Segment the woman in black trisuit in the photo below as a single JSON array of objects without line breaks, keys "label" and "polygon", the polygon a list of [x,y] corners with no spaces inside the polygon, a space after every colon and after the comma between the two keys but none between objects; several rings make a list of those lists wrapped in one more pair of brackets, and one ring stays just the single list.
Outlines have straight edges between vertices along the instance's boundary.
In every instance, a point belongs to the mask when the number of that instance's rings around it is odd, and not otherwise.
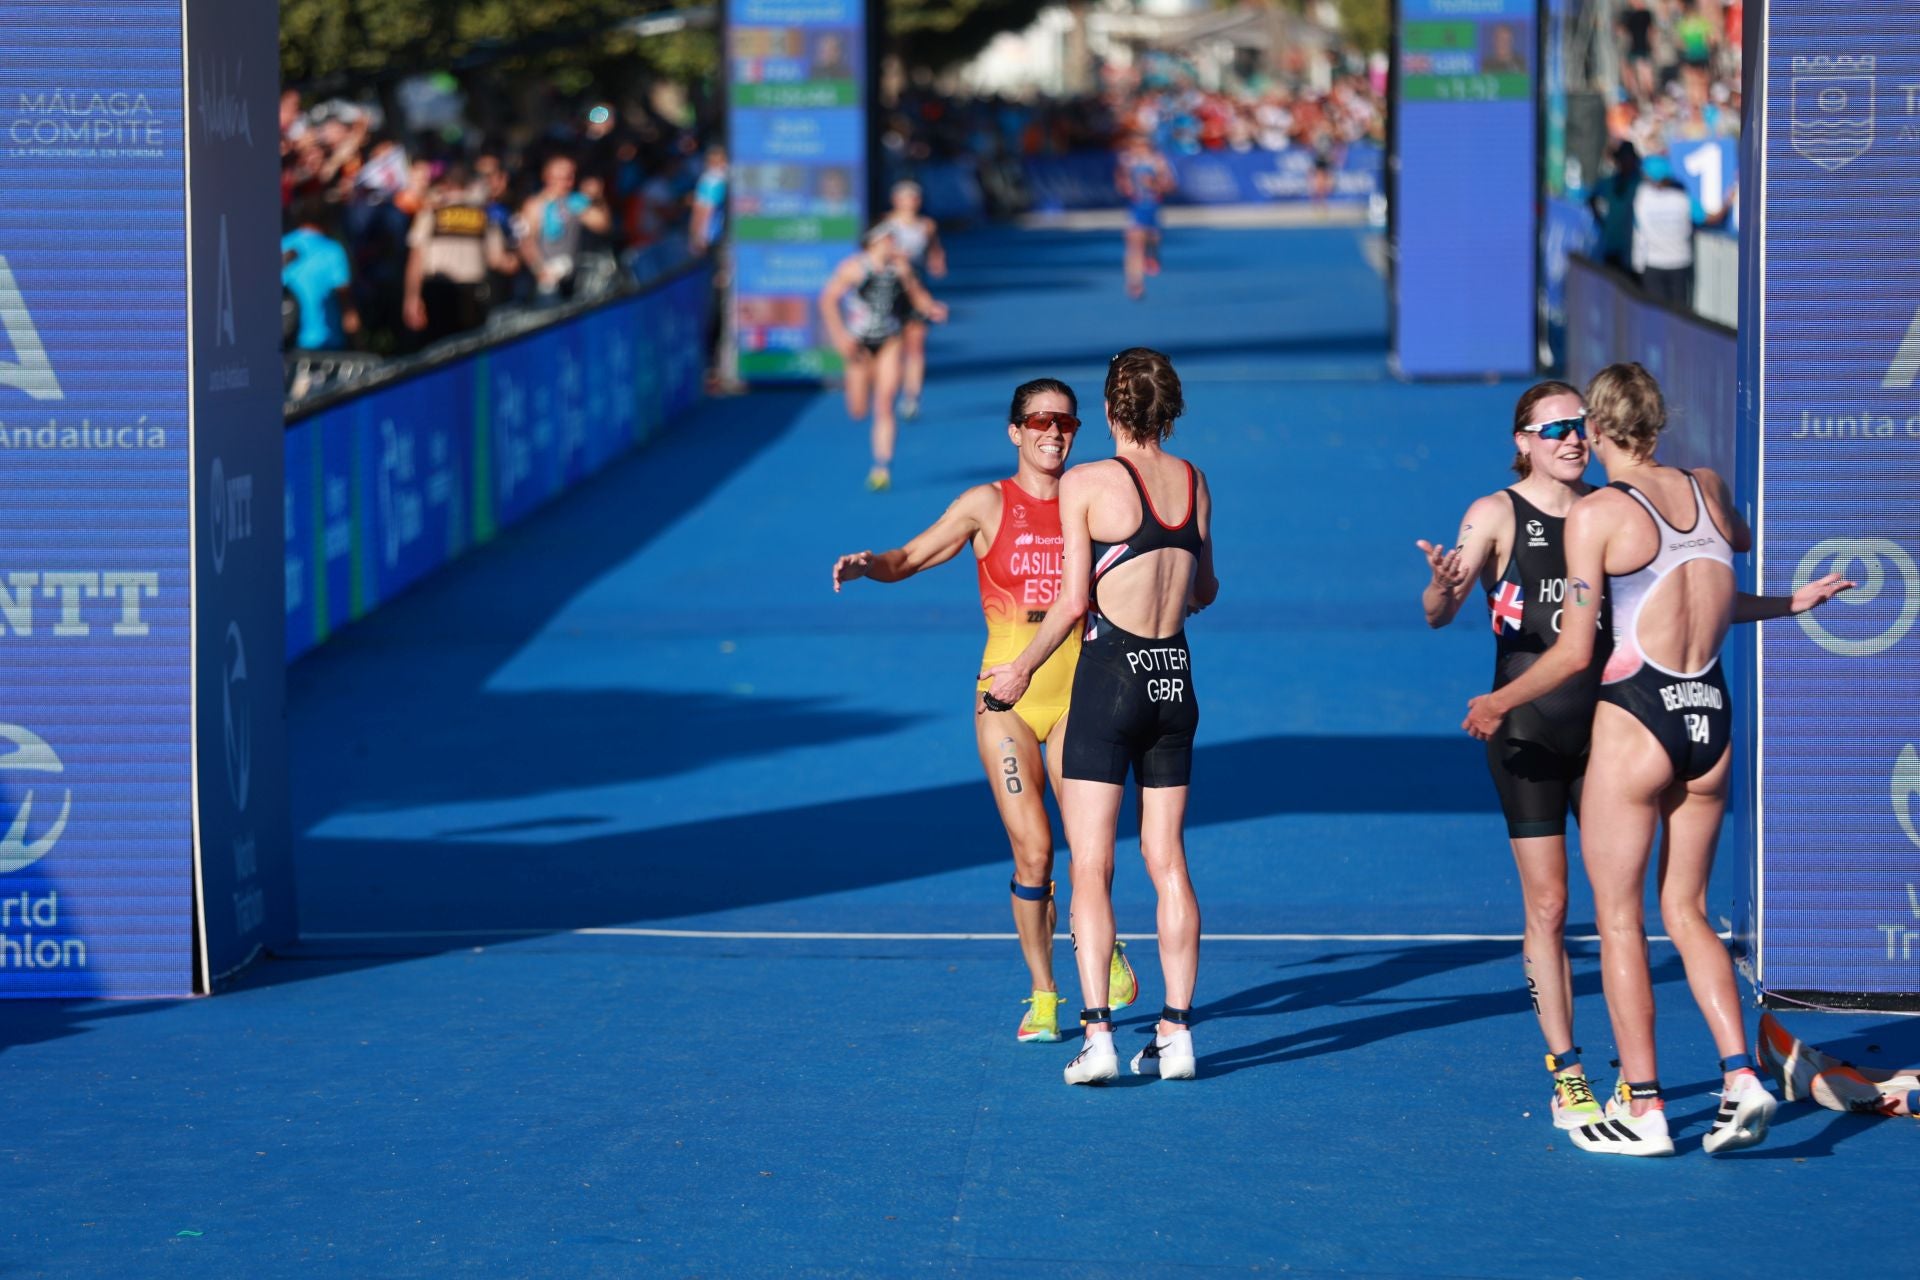
[{"label": "woman in black trisuit", "polygon": [[1011,703],[1025,691],[1029,676],[1085,620],[1064,751],[1061,805],[1073,866],[1072,923],[1083,996],[1084,1044],[1063,1074],[1069,1084],[1097,1084],[1118,1075],[1112,1039],[1108,960],[1115,934],[1110,892],[1117,821],[1129,769],[1140,787],[1140,848],[1158,895],[1157,933],[1166,999],[1153,1042],[1131,1061],[1135,1074],[1191,1079],[1196,1069],[1190,1026],[1201,920],[1187,869],[1183,829],[1198,708],[1183,621],[1218,596],[1210,537],[1211,499],[1204,475],[1161,447],[1184,409],[1180,382],[1165,354],[1133,347],[1112,358],[1105,387],[1106,418],[1115,442],[1115,459],[1075,467],[1063,477],[1060,493],[1064,552],[1061,592],[1025,650],[1013,662],[990,669],[989,705]]}]

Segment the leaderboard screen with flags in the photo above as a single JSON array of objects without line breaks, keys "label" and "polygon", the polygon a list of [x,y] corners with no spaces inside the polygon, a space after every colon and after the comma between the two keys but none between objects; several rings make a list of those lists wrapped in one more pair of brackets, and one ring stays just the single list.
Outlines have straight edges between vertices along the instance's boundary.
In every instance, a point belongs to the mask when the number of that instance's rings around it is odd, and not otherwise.
[{"label": "leaderboard screen with flags", "polygon": [[1749,230],[1740,329],[1742,426],[1760,439],[1758,532],[1765,590],[1781,594],[1828,572],[1842,572],[1861,584],[1823,608],[1761,629],[1760,838],[1757,853],[1755,977],[1771,1001],[1895,1009],[1920,1007],[1920,495],[1920,275],[1913,266],[1915,228],[1920,227],[1920,29],[1911,0],[1770,0],[1759,33],[1753,4],[1747,10],[1750,112],[1742,203]]},{"label": "leaderboard screen with flags", "polygon": [[855,247],[867,214],[867,26],[864,0],[729,0],[727,37],[730,158],[729,216],[734,270],[733,302],[740,376],[750,381],[812,379],[839,371],[839,361],[817,317],[816,299],[836,263]]},{"label": "leaderboard screen with flags", "polygon": [[1404,377],[1448,377],[1531,373],[1535,366],[1536,107],[1534,97],[1536,0],[1398,0],[1393,120],[1394,363]]}]

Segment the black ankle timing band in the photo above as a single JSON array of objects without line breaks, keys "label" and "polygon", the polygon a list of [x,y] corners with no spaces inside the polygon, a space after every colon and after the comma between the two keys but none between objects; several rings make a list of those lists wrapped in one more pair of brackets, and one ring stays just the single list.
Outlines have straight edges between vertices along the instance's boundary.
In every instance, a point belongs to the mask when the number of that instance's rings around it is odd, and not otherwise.
[{"label": "black ankle timing band", "polygon": [[1640,1082],[1622,1082],[1631,1098],[1639,1100],[1655,1100],[1661,1098],[1662,1094],[1660,1082],[1656,1079],[1650,1081]]},{"label": "black ankle timing band", "polygon": [[1581,1047],[1575,1046],[1564,1054],[1546,1053],[1546,1067],[1551,1073],[1558,1074],[1582,1063],[1581,1055],[1582,1051]]},{"label": "black ankle timing band", "polygon": [[1192,1013],[1191,1008],[1182,1009],[1167,1005],[1163,1005],[1160,1015],[1161,1020],[1185,1026],[1190,1024]]},{"label": "black ankle timing band", "polygon": [[1111,1007],[1103,1006],[1090,1009],[1084,1009],[1080,1012],[1079,1021],[1084,1026],[1094,1023],[1111,1022],[1112,1016]]}]

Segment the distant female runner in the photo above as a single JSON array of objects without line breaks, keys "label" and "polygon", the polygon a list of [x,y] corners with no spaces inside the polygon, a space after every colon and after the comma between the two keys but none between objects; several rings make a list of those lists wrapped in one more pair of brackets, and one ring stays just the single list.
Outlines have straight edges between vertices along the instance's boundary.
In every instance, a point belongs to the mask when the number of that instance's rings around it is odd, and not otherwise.
[{"label": "distant female runner", "polygon": [[[936,523],[897,550],[841,555],[833,567],[834,590],[859,577],[895,583],[947,561],[971,544],[989,638],[981,666],[1000,663],[1021,652],[1060,590],[1062,536],[1058,500],[1060,480],[1079,425],[1075,393],[1059,380],[1042,377],[1014,390],[1006,436],[1018,453],[1013,477],[963,491]],[[1076,638],[1040,667],[1025,694],[975,718],[977,747],[1013,850],[1011,908],[1031,979],[1031,993],[1016,1035],[1020,1041],[1058,1042],[1057,991],[1051,962],[1054,928],[1052,832],[1043,800],[1041,746],[1046,744],[1046,775],[1058,798],[1062,747],[1079,646]],[[1107,951],[1116,1007],[1132,1003],[1138,987],[1121,943],[1113,941]]]},{"label": "distant female runner", "polygon": [[[912,181],[896,182],[891,191],[892,208],[883,222],[915,272],[939,281],[947,276],[947,260],[935,220],[921,213],[923,196],[920,186]],[[910,421],[917,417],[925,380],[928,322],[920,312],[909,307],[903,317],[904,341],[901,416]]]},{"label": "distant female runner", "polygon": [[844,259],[830,276],[818,299],[819,311],[829,339],[845,361],[844,386],[848,415],[856,422],[872,414],[871,442],[872,466],[867,481],[868,489],[879,493],[891,487],[890,469],[897,433],[895,406],[901,384],[904,338],[904,306],[938,323],[946,320],[947,308],[927,294],[885,223],[878,223],[865,234],[862,250]]},{"label": "distant female runner", "polygon": [[1128,296],[1136,300],[1144,298],[1146,275],[1159,275],[1160,205],[1176,186],[1174,176],[1164,157],[1152,145],[1144,133],[1135,132],[1126,139],[1116,166],[1115,185],[1128,206],[1128,222],[1125,229],[1125,277]]},{"label": "distant female runner", "polygon": [[[1453,550],[1420,540],[1431,574],[1421,598],[1430,627],[1450,624],[1477,581],[1486,594],[1496,645],[1494,689],[1503,688],[1531,667],[1559,635],[1567,576],[1563,540],[1566,519],[1575,502],[1593,491],[1583,478],[1589,459],[1585,411],[1578,391],[1566,382],[1546,381],[1524,391],[1514,409],[1515,485],[1474,501],[1463,518]],[[1589,664],[1555,691],[1514,709],[1487,742],[1487,761],[1502,807],[1521,884],[1525,917],[1523,955],[1528,991],[1547,1044],[1546,1065],[1555,1082],[1549,1111],[1557,1127],[1571,1130],[1601,1120],[1601,1111],[1574,1044],[1570,968],[1563,941],[1568,888],[1566,818],[1579,811],[1601,672],[1612,644],[1602,626]],[[1797,613],[1823,602],[1847,584],[1832,574],[1803,588],[1787,601],[1740,596],[1736,621]]]},{"label": "distant female runner", "polygon": [[[1662,825],[1658,876],[1662,921],[1681,955],[1689,984],[1718,1048],[1724,1084],[1721,1109],[1702,1145],[1711,1154],[1763,1141],[1776,1103],[1757,1076],[1745,1045],[1740,997],[1730,957],[1706,914],[1706,891],[1731,775],[1731,700],[1718,659],[1726,631],[1739,612],[1732,557],[1751,548],[1752,537],[1719,477],[1709,470],[1685,471],[1660,464],[1654,452],[1667,415],[1656,381],[1639,364],[1615,364],[1597,374],[1585,395],[1591,447],[1612,483],[1574,502],[1566,518],[1564,624],[1555,642],[1512,682],[1472,700],[1463,728],[1484,741],[1496,737],[1513,711],[1589,674],[1596,660],[1603,593],[1609,610],[1612,645],[1600,675],[1582,811],[1583,859],[1594,891],[1604,985],[1622,1076],[1600,1119],[1569,1128],[1569,1138],[1582,1150],[1636,1156],[1667,1155],[1673,1150],[1656,1069],[1652,989],[1643,916],[1646,873]],[[1852,584],[1828,582],[1828,595]]]},{"label": "distant female runner", "polygon": [[1073,683],[1074,716],[1066,735],[1060,796],[1073,867],[1072,928],[1084,1001],[1082,1047],[1063,1073],[1068,1084],[1098,1084],[1117,1077],[1108,968],[1097,963],[1116,937],[1110,894],[1116,829],[1128,771],[1140,787],[1140,846],[1158,897],[1157,932],[1167,998],[1152,1043],[1130,1062],[1134,1074],[1192,1079],[1196,1063],[1190,1028],[1202,921],[1186,864],[1183,830],[1198,709],[1183,620],[1214,602],[1219,588],[1213,567],[1210,494],[1203,474],[1162,447],[1184,409],[1181,384],[1167,356],[1147,348],[1131,348],[1112,358],[1105,386],[1105,412],[1116,458],[1074,467],[1059,489],[1064,549],[1061,592],[1024,650],[1009,662],[983,670],[991,684],[985,707],[1019,700],[1058,649],[1085,626]]}]

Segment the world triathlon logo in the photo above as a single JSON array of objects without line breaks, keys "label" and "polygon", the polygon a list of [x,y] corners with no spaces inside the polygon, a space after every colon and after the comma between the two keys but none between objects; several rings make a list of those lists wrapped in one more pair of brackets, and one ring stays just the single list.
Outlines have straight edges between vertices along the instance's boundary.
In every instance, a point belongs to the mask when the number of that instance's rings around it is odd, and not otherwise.
[{"label": "world triathlon logo", "polygon": [[1827,538],[1809,549],[1794,572],[1795,590],[1821,575],[1821,566],[1860,582],[1860,587],[1836,597],[1834,602],[1845,607],[1838,616],[1829,612],[1830,622],[1857,609],[1859,617],[1873,619],[1867,634],[1839,634],[1808,611],[1795,617],[1807,635],[1822,648],[1838,656],[1865,657],[1882,652],[1903,640],[1920,617],[1920,568],[1903,547],[1887,538]]},{"label": "world triathlon logo", "polygon": [[1793,58],[1791,140],[1796,151],[1811,162],[1830,171],[1837,171],[1870,149],[1875,135],[1875,56]]},{"label": "world triathlon logo", "polygon": [[[0,795],[13,812],[10,826],[0,842],[0,874],[13,872],[34,864],[52,851],[66,828],[71,810],[71,790],[60,786],[59,813],[50,823],[45,818],[56,788],[35,786],[47,775],[58,776],[64,774],[64,764],[49,744],[32,731],[18,725],[0,724],[0,748],[8,749],[0,757]],[[40,818],[35,817],[36,801],[41,801]]]}]

